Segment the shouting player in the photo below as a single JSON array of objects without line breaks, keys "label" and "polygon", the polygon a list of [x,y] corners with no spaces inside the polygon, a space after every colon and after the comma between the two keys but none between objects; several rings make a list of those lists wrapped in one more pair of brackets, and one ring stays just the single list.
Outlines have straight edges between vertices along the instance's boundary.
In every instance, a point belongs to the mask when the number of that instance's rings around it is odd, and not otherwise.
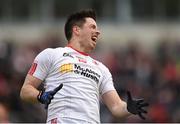
[{"label": "shouting player", "polygon": [[[83,10],[78,12],[77,12],[70,15],[67,20],[64,28],[66,37],[68,41],[68,45],[64,47],[54,48],[56,49],[48,48],[39,53],[35,59],[30,70],[27,75],[24,83],[22,87],[20,95],[23,100],[31,102],[39,102],[46,105],[44,106],[48,111],[47,119],[47,123],[100,123],[99,106],[100,108],[99,99],[101,98],[113,115],[117,117],[126,117],[132,114],[136,114],[145,119],[143,114],[148,112],[142,108],[149,105],[142,100],[136,100],[132,98],[130,93],[128,92],[128,97],[127,102],[121,100],[114,87],[112,77],[107,67],[100,62],[90,57],[89,54],[93,50],[95,49],[100,32],[97,26],[96,21],[96,13],[92,10]],[[46,86],[45,91],[39,91],[38,86],[43,82]]]}]

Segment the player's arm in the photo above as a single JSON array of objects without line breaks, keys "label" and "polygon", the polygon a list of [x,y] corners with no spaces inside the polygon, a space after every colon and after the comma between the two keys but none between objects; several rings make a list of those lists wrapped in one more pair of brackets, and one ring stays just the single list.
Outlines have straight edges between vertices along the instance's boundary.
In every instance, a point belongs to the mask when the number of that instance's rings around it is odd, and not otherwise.
[{"label": "player's arm", "polygon": [[38,102],[37,97],[39,93],[39,91],[37,89],[42,82],[43,81],[29,74],[28,73],[25,79],[24,83],[21,89],[20,96],[22,100],[27,101],[33,103],[34,103]]},{"label": "player's arm", "polygon": [[55,89],[45,92],[44,90],[40,91],[37,89],[42,82],[46,77],[49,71],[49,68],[51,68],[52,61],[51,57],[52,49],[48,49],[50,48],[43,50],[42,52],[37,55],[27,75],[21,90],[20,95],[21,99],[25,101],[32,102],[30,103],[38,102],[38,101],[43,104],[44,104],[46,109],[51,102],[51,101],[56,93],[62,88],[63,84],[59,84]]},{"label": "player's arm", "polygon": [[37,89],[42,82],[43,81],[35,77],[30,75],[29,73],[26,77],[25,81],[21,89],[20,96],[22,100],[27,101],[32,103],[36,103],[39,102],[45,105],[45,109],[47,109],[49,104],[50,104],[52,99],[53,99],[55,94],[63,87],[63,84],[61,84],[54,89],[50,91],[46,92],[45,93],[42,89],[42,91],[40,91]]},{"label": "player's arm", "polygon": [[118,117],[125,117],[131,115],[131,113],[127,111],[127,106],[126,102],[125,102],[122,100],[120,98],[117,92],[115,91],[117,90],[111,90],[111,91],[104,93],[102,96],[103,101],[106,105],[113,115],[113,116]]},{"label": "player's arm", "polygon": [[114,116],[119,117],[125,117],[132,114],[137,115],[139,115],[140,118],[145,119],[144,115],[142,115],[147,113],[147,111],[143,108],[147,106],[148,106],[148,102],[147,104],[143,99],[133,99],[131,96],[130,92],[127,92],[127,102],[124,101],[120,99],[119,95],[118,94],[115,90],[111,90],[113,91],[110,91],[104,94],[103,95],[102,97],[104,102],[107,106]]}]

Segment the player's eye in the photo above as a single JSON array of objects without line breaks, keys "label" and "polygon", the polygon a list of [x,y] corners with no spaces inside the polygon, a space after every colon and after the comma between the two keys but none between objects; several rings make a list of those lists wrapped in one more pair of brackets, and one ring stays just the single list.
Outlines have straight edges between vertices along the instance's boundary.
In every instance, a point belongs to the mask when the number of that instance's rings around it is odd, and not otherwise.
[{"label": "player's eye", "polygon": [[96,26],[95,25],[91,25],[92,30],[93,29],[96,29]]}]

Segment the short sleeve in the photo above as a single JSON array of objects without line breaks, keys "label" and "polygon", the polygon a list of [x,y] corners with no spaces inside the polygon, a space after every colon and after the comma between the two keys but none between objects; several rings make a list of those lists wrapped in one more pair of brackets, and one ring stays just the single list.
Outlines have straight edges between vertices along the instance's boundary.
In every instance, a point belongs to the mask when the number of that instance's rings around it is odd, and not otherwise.
[{"label": "short sleeve", "polygon": [[44,80],[47,75],[48,75],[51,65],[52,61],[51,56],[51,50],[52,49],[48,48],[44,50],[38,54],[34,60],[34,61],[28,73],[29,74],[39,79]]},{"label": "short sleeve", "polygon": [[103,79],[100,85],[100,95],[102,95],[107,92],[113,90],[115,90],[113,82],[112,76],[108,68],[104,66],[103,66],[102,70],[103,68]]}]

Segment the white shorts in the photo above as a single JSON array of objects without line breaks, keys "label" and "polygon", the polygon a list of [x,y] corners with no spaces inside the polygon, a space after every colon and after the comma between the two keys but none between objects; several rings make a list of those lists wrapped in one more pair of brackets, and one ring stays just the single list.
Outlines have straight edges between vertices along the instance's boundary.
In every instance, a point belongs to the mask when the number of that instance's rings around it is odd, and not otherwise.
[{"label": "white shorts", "polygon": [[92,122],[87,122],[87,121],[73,118],[61,117],[63,118],[55,118],[48,121],[47,124],[89,124]]}]

